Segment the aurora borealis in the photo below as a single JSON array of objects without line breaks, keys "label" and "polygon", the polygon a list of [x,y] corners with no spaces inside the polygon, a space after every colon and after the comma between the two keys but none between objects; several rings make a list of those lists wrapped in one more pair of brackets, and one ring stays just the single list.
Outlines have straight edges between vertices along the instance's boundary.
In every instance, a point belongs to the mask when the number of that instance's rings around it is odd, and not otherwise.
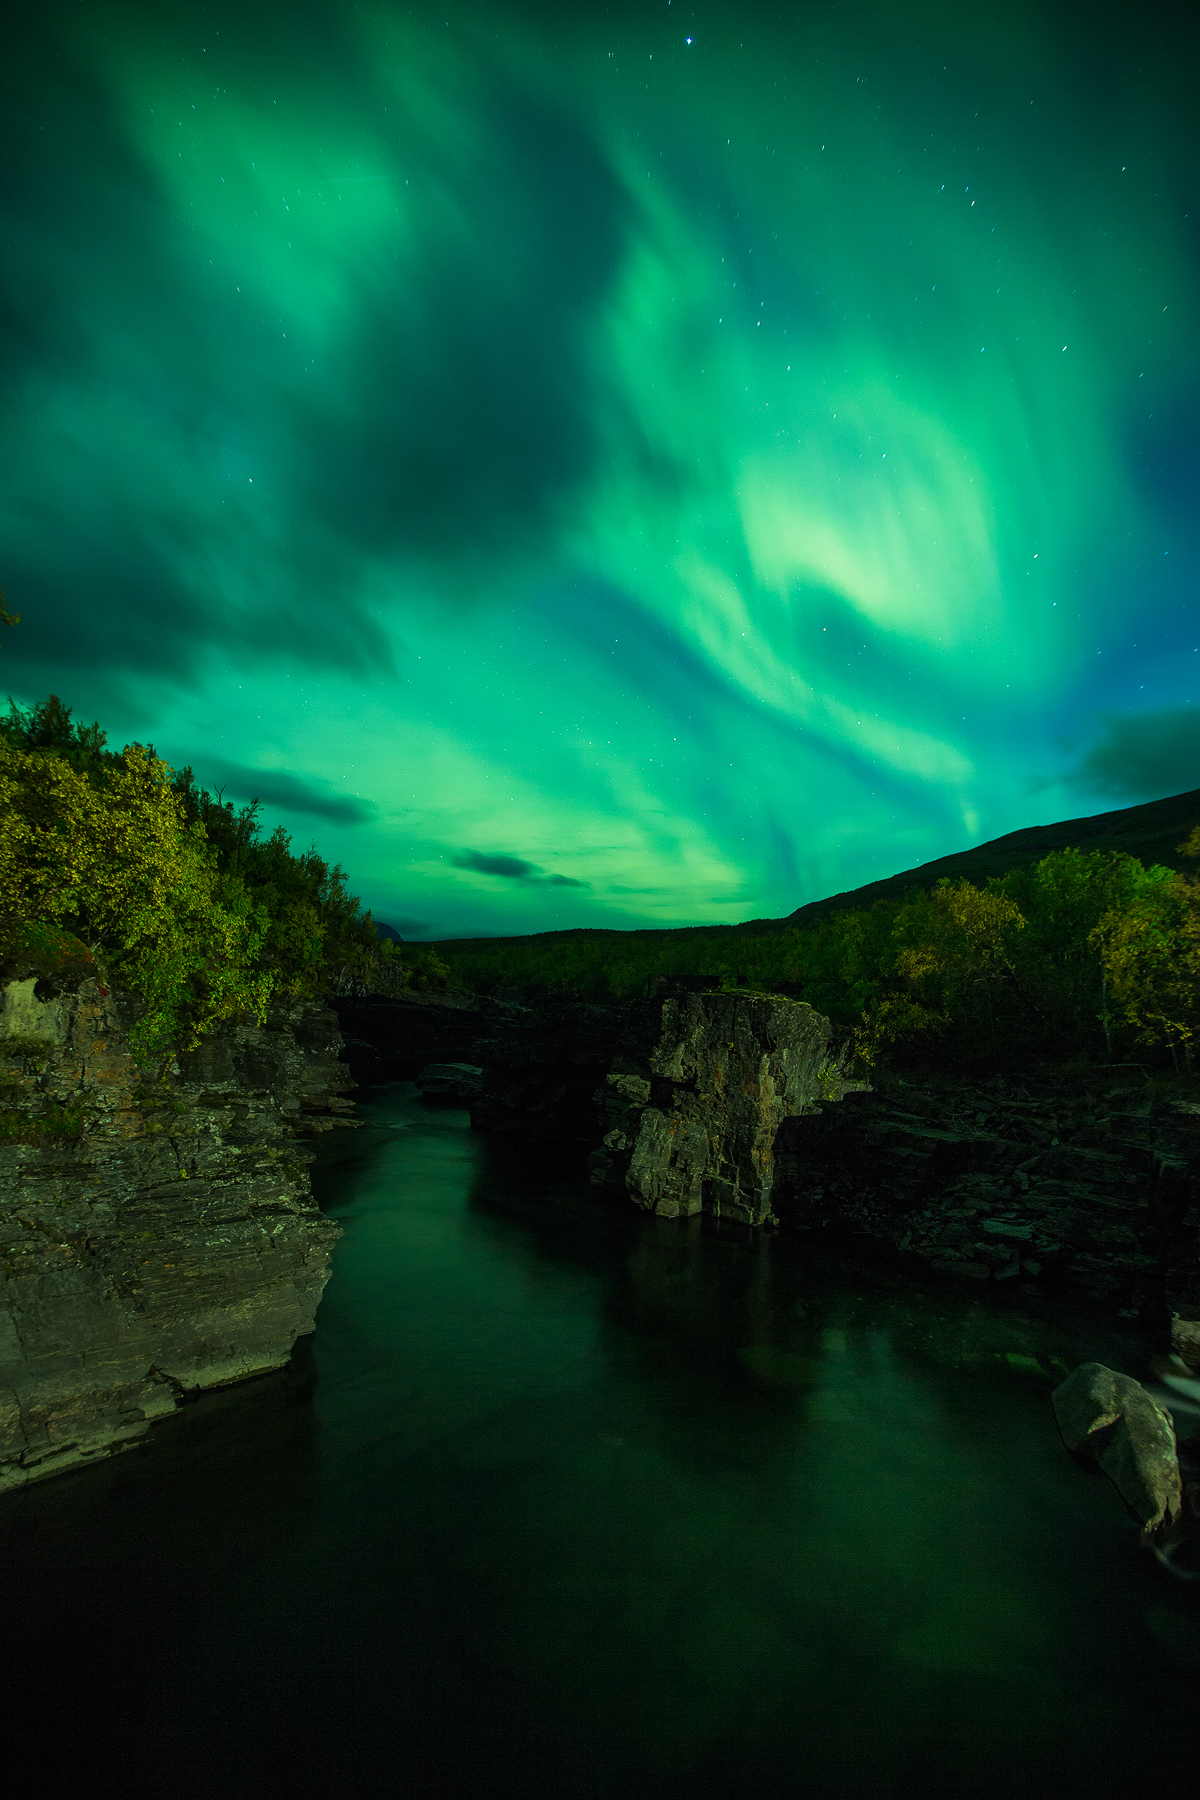
[{"label": "aurora borealis", "polygon": [[136,736],[344,864],[364,902],[411,937],[766,917],[1021,826],[1200,786],[1200,443],[1197,41],[1158,17],[1036,6],[768,7],[449,5],[130,6],[49,0],[9,38],[4,116],[0,584],[21,621],[0,646],[5,685],[21,703],[55,692],[119,743]]}]

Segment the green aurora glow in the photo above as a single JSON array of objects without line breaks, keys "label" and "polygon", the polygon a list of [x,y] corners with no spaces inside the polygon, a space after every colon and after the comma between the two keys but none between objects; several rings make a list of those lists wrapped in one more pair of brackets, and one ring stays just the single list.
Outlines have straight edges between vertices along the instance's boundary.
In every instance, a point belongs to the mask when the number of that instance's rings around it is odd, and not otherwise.
[{"label": "green aurora glow", "polygon": [[787,20],[768,8],[290,5],[136,7],[50,0],[9,47],[4,213],[2,583],[23,624],[4,641],[5,680],[24,702],[54,690],[120,740],[140,736],[343,862],[367,903],[411,936],[766,917],[1021,825],[1200,785],[1196,573],[1200,534],[1196,49],[1143,12],[1132,27],[1051,7],[815,7]]}]

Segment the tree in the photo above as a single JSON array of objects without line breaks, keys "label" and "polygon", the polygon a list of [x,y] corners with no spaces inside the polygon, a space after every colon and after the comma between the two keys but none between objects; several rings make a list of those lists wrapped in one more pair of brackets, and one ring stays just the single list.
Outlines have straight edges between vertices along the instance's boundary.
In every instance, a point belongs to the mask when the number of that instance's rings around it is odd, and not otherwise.
[{"label": "tree", "polygon": [[216,1022],[250,1012],[261,1020],[274,983],[271,974],[256,967],[268,920],[241,887],[224,882],[202,828],[187,825],[164,763],[140,746],[128,746],[97,781],[53,751],[18,751],[0,744],[0,941],[9,957],[19,952],[23,939],[48,927],[63,929],[92,953],[102,949],[113,973],[143,998],[146,1009],[133,1031],[134,1048],[144,1060],[159,1060],[178,1039],[192,1044]]},{"label": "tree", "polygon": [[[1181,1053],[1186,1068],[1192,1067],[1193,1046],[1200,1021],[1200,879],[1157,866],[1145,871],[1136,891],[1125,904],[1108,911],[1090,935],[1101,956],[1112,1006],[1144,1044],[1166,1044],[1178,1069]],[[1179,850],[1188,857],[1200,855],[1200,830],[1195,829]]]}]

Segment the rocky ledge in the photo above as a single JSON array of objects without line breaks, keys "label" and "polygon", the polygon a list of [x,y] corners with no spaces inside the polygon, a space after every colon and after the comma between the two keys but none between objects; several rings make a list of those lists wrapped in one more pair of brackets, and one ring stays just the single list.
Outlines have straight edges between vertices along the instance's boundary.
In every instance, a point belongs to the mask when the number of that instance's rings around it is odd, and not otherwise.
[{"label": "rocky ledge", "polygon": [[1187,1321],[1200,1320],[1200,1107],[1191,1084],[1154,1081],[1134,1068],[1090,1071],[1054,1079],[999,1077],[976,1081],[948,1076],[885,1080],[844,1109],[780,1128],[775,1208],[783,1224],[965,1284],[1016,1289],[1025,1297],[1051,1291],[1133,1316],[1172,1313]]},{"label": "rocky ledge", "polygon": [[236,1381],[283,1365],[297,1337],[311,1331],[339,1228],[320,1214],[312,1198],[305,1138],[354,1122],[335,1014],[315,1001],[277,1006],[262,1028],[242,1024],[213,1032],[158,1081],[140,1075],[127,1042],[137,1003],[90,978],[71,991],[39,1000],[35,979],[9,982],[0,1014],[0,1223],[4,1268],[0,1326],[0,1488],[17,1486],[129,1446],[192,1391]]}]

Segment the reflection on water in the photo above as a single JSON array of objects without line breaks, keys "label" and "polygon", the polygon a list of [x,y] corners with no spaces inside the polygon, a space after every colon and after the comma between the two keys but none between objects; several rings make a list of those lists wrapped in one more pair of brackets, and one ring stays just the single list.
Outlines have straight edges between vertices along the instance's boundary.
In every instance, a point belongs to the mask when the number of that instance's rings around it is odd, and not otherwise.
[{"label": "reflection on water", "polygon": [[7,1507],[23,1665],[46,1663],[74,1696],[91,1771],[123,1792],[132,1772],[169,1768],[172,1791],[221,1795],[336,1781],[368,1793],[632,1795],[1067,1795],[1141,1791],[1150,1753],[1157,1781],[1184,1779],[1200,1640],[1196,1595],[1146,1558],[1116,1494],[1063,1453],[1046,1396],[1068,1366],[1093,1357],[1142,1375],[1143,1346],[1104,1327],[1049,1325],[959,1294],[920,1295],[793,1246],[695,1221],[660,1221],[600,1203],[575,1173],[471,1136],[463,1113],[428,1108],[403,1086],[366,1109],[373,1123],[326,1152],[321,1191],[346,1229],[314,1339],[286,1375],[199,1401],[139,1455],[20,1496]]}]

